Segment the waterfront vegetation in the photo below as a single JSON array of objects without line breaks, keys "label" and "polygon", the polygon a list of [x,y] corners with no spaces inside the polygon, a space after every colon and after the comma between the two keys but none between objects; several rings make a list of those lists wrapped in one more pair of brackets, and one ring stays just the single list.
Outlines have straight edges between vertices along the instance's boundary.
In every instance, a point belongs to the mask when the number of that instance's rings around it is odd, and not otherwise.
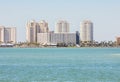
[{"label": "waterfront vegetation", "polygon": [[[117,45],[116,41],[112,42],[114,41],[102,41],[100,42],[95,41],[91,42],[80,42],[80,44],[67,43],[69,44],[63,43],[51,44],[47,45],[49,44],[34,43],[24,42],[19,42],[13,45],[12,47],[21,48],[36,48],[49,47],[120,47],[120,45]],[[13,44],[10,42],[5,44],[8,44],[6,45],[8,46],[5,45],[5,47],[10,47],[9,46],[9,44]],[[2,42],[0,42],[0,46],[1,45],[0,47],[3,47],[4,47],[4,46]],[[10,46],[11,48],[11,45]]]},{"label": "waterfront vegetation", "polygon": [[80,47],[116,47],[120,46],[116,44],[116,40],[115,42],[111,41],[102,41],[100,42],[94,41],[92,42],[80,42]]},{"label": "waterfront vegetation", "polygon": [[40,43],[32,43],[24,42],[20,42],[15,44],[14,47],[16,47],[20,48],[18,47],[23,48],[35,48],[48,47],[120,47],[120,45],[117,45],[115,40],[115,42],[111,41],[102,41],[100,42],[94,41],[92,42],[80,42],[80,44],[75,45],[77,44],[67,43],[69,44],[63,43],[58,43],[53,45],[49,45],[45,44],[44,45]]}]

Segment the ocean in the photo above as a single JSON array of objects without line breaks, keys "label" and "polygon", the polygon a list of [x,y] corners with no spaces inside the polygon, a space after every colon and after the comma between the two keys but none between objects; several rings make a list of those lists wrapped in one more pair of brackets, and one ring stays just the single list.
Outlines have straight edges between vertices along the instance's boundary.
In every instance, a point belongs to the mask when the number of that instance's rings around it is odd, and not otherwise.
[{"label": "ocean", "polygon": [[120,48],[0,48],[0,82],[120,82]]}]

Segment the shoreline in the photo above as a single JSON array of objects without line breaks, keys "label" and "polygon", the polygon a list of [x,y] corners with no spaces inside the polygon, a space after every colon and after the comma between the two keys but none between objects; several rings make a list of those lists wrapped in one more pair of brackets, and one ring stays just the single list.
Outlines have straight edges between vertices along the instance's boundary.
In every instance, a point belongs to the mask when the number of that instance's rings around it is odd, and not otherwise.
[{"label": "shoreline", "polygon": [[94,48],[92,49],[97,48],[120,48],[120,47],[0,47],[1,48],[27,48],[25,49],[30,48],[35,48],[33,49],[40,48],[67,48],[65,49],[70,48],[74,48],[72,49],[77,48],[81,48],[79,49],[86,48],[92,48],[90,49]]}]

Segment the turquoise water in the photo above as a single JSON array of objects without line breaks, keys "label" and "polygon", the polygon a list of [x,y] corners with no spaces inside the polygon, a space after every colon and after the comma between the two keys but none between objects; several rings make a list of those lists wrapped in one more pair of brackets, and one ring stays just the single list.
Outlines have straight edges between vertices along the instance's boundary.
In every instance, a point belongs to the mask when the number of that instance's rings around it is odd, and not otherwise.
[{"label": "turquoise water", "polygon": [[1,48],[0,51],[0,82],[120,82],[120,49],[118,48],[33,48],[35,49],[29,48],[5,48]]}]

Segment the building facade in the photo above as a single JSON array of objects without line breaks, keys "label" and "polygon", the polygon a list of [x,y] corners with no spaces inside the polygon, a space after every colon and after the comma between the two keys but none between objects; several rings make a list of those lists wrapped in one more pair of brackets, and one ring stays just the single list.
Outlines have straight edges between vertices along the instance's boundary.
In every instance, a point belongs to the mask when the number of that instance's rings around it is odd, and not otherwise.
[{"label": "building facade", "polygon": [[[38,37],[37,42],[43,45],[47,44],[52,45],[53,44],[64,43],[68,45],[69,44],[76,44],[76,33],[38,33],[37,36]],[[41,37],[42,37],[42,38],[41,39]]]},{"label": "building facade", "polygon": [[4,40],[4,29],[5,27],[4,26],[0,26],[0,42],[3,42]]},{"label": "building facade", "polygon": [[49,31],[48,24],[45,20],[41,20],[43,21],[40,21],[39,25],[40,29],[40,33],[48,33]]},{"label": "building facade", "polygon": [[93,42],[93,23],[91,21],[87,20],[80,23],[80,41],[83,42]]},{"label": "building facade", "polygon": [[80,35],[79,31],[76,31],[76,44],[78,44],[79,46],[80,42]]},{"label": "building facade", "polygon": [[58,21],[55,27],[55,33],[68,33],[69,31],[69,23],[67,21],[61,20],[59,21]]},{"label": "building facade", "polygon": [[16,43],[16,28],[14,27],[8,27],[0,26],[0,41],[3,43]]},{"label": "building facade", "polygon": [[39,23],[34,20],[33,20],[29,22],[28,21],[26,28],[26,36],[27,42],[32,43],[36,43],[37,41],[37,33],[47,33],[49,31],[48,27],[48,23],[43,20],[39,22],[41,23]]},{"label": "building facade", "polygon": [[120,46],[120,37],[116,37],[116,45],[119,46]]},{"label": "building facade", "polygon": [[35,22],[37,21],[31,20],[33,21],[28,22],[26,28],[26,36],[27,42],[32,42],[30,43],[35,42],[37,41],[37,32],[39,32],[39,25]]}]

